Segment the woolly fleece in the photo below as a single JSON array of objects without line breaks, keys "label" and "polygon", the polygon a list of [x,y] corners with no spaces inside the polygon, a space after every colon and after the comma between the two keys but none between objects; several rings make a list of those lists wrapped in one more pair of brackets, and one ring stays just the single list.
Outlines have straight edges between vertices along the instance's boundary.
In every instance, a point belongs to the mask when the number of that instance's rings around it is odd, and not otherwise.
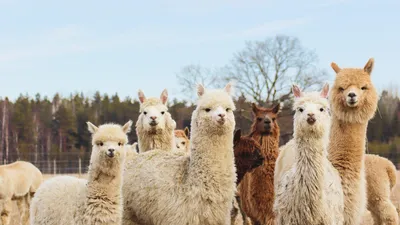
[{"label": "woolly fleece", "polygon": [[202,84],[198,86],[198,98],[197,106],[192,115],[191,126],[191,144],[190,155],[180,151],[171,151],[155,150],[142,153],[127,164],[124,176],[123,192],[124,196],[124,225],[136,224],[157,225],[173,224],[178,225],[227,225],[231,223],[231,214],[232,204],[236,187],[235,183],[236,179],[233,151],[233,134],[235,123],[233,111],[235,106],[230,95],[232,85],[228,84],[224,90],[205,90]]},{"label": "woolly fleece", "polygon": [[88,174],[88,180],[80,179],[68,176],[60,176],[47,180],[41,185],[32,201],[31,210],[31,225],[121,225],[122,217],[122,197],[121,193],[122,179],[122,173],[126,152],[125,145],[128,141],[127,134],[131,130],[132,120],[122,126],[115,124],[105,124],[98,127],[88,122],[88,128],[92,135],[92,142],[93,146]]}]

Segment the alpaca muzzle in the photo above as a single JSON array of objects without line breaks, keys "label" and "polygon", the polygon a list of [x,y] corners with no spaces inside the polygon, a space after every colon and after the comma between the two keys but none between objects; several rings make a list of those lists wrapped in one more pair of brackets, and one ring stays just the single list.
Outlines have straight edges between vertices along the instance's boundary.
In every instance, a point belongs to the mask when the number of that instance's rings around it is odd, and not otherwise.
[{"label": "alpaca muzzle", "polygon": [[314,116],[310,116],[307,118],[307,122],[309,125],[313,125],[316,121],[315,117]]}]

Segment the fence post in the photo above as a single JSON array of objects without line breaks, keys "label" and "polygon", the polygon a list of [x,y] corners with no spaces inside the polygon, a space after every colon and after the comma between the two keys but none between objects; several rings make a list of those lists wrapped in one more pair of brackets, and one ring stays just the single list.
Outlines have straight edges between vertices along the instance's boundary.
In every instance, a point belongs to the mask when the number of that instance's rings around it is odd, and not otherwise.
[{"label": "fence post", "polygon": [[53,163],[53,172],[55,176],[56,174],[56,161],[54,158]]},{"label": "fence post", "polygon": [[79,177],[81,177],[81,157],[79,157]]}]

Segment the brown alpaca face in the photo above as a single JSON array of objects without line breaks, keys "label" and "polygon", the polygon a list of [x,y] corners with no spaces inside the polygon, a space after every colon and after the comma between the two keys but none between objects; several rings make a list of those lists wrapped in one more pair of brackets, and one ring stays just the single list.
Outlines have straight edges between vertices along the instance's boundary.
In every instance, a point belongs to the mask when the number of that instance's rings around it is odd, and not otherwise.
[{"label": "brown alpaca face", "polygon": [[264,135],[268,135],[278,126],[277,123],[277,118],[279,113],[281,109],[281,105],[279,104],[272,108],[266,108],[260,107],[256,105],[253,102],[252,107],[253,113],[255,117],[253,121],[253,125],[255,126],[257,132],[258,132]]},{"label": "brown alpaca face", "polygon": [[340,119],[352,122],[362,122],[371,119],[375,113],[377,105],[378,97],[376,90],[371,81],[371,74],[374,62],[371,58],[365,66],[364,69],[352,68],[345,68],[341,69],[334,63],[332,63],[332,67],[337,74],[336,79],[330,94],[331,105],[333,114],[337,116]]}]

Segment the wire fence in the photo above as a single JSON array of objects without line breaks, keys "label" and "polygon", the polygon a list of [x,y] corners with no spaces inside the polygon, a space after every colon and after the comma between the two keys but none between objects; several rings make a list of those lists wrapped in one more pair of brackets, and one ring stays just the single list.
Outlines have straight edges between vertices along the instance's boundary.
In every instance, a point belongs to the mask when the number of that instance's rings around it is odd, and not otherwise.
[{"label": "wire fence", "polygon": [[10,158],[16,160],[8,160],[4,159],[2,164],[9,164],[13,162],[21,160],[22,161],[27,161],[31,163],[37,167],[43,174],[83,174],[87,172],[90,161],[90,155],[86,154],[68,153],[62,153],[60,154],[54,154],[46,155],[45,159],[37,157],[33,154],[25,155],[22,157],[15,157],[11,156]]}]

